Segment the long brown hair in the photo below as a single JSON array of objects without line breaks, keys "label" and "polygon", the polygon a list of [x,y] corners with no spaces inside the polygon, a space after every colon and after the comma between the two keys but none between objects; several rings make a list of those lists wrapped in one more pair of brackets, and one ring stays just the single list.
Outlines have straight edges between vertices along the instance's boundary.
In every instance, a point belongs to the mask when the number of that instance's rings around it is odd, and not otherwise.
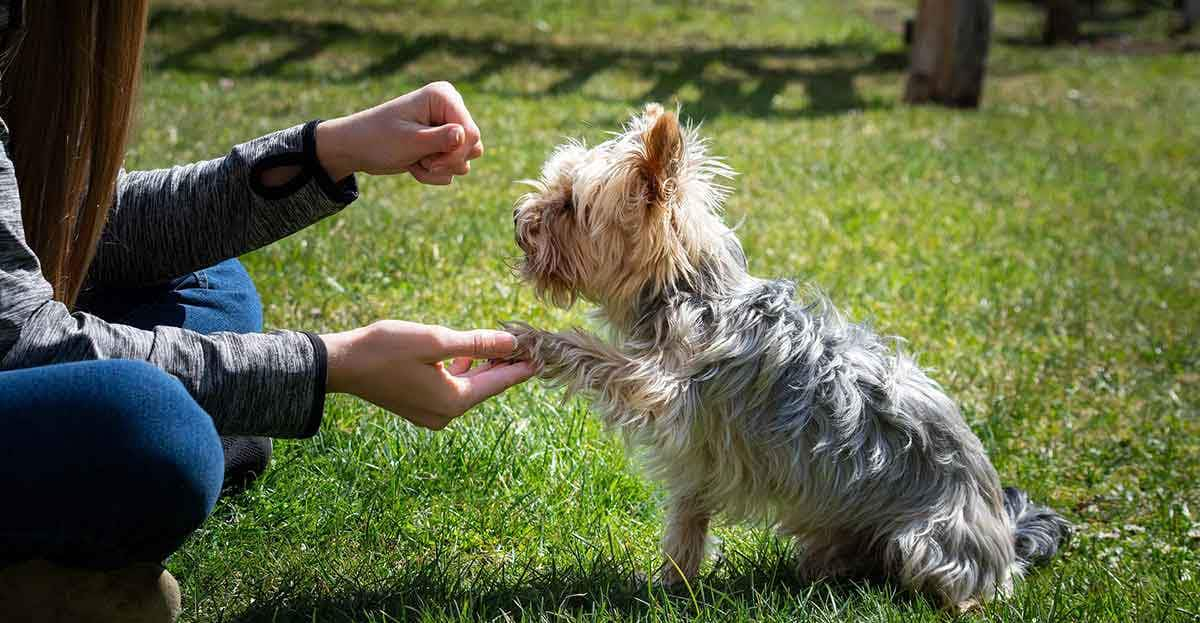
[{"label": "long brown hair", "polygon": [[56,300],[72,305],[85,278],[115,194],[115,184],[123,159],[134,107],[134,94],[139,78],[148,0],[52,0],[29,3],[24,19],[25,30],[0,79],[0,113],[11,130],[11,158],[14,163],[22,201],[22,219],[27,240],[39,258],[44,276],[53,286]]}]

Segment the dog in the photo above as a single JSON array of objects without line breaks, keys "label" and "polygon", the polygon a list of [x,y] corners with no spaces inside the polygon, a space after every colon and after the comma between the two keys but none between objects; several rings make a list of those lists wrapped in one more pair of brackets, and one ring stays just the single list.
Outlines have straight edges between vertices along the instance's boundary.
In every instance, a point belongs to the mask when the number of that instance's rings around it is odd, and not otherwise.
[{"label": "dog", "polygon": [[711,523],[718,512],[733,520],[765,521],[800,544],[800,571],[804,577],[885,577],[959,612],[1010,593],[1015,579],[1052,557],[1071,537],[1072,524],[1014,487],[1003,489],[979,439],[970,430],[953,401],[892,341],[846,319],[819,294],[799,304],[792,282],[750,276],[741,244],[721,216],[733,170],[712,155],[695,127],[681,125],[676,114],[651,103],[612,138],[591,148],[574,140],[555,150],[514,210],[515,239],[523,254],[518,270],[544,300],[567,307],[580,298],[593,303],[613,334],[610,342],[579,330],[551,333],[513,322],[504,327],[518,337],[520,355],[533,361],[542,377],[592,399],[604,422],[645,454],[649,474],[666,485],[668,504],[659,581],[670,585],[696,576],[703,562]]}]

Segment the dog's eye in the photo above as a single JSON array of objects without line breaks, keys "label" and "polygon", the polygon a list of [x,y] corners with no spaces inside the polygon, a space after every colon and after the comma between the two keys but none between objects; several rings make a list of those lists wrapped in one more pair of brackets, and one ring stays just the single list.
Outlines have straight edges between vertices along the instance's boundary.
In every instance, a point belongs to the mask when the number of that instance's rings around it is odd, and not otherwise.
[{"label": "dog's eye", "polygon": [[573,212],[574,208],[573,199],[568,197],[562,204],[562,212]]}]

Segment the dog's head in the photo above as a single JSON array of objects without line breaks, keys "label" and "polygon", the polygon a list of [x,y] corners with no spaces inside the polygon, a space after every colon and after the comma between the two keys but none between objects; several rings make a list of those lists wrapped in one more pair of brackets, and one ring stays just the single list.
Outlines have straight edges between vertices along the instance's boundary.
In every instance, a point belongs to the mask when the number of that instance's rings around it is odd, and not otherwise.
[{"label": "dog's head", "polygon": [[514,212],[517,242],[525,254],[521,272],[545,298],[565,307],[579,297],[610,307],[629,306],[640,293],[660,291],[695,279],[706,259],[722,257],[728,253],[727,230],[718,214],[728,189],[716,180],[732,176],[732,169],[706,153],[706,146],[694,128],[681,126],[676,115],[657,104],[648,104],[643,113],[634,116],[621,134],[590,149],[576,140],[559,147],[545,164],[540,180],[528,181],[535,189],[518,200]]}]

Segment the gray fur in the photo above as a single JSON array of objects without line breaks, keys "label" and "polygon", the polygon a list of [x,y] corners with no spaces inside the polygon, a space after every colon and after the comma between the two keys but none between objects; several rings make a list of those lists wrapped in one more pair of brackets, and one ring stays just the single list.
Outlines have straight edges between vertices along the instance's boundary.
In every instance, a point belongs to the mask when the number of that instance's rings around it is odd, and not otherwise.
[{"label": "gray fur", "polygon": [[1066,546],[1073,536],[1073,526],[1066,520],[1048,507],[1037,505],[1030,500],[1026,492],[1012,486],[1003,488],[1005,507],[1015,527],[1014,545],[1018,559],[1027,567],[1045,564],[1056,555],[1059,549]]},{"label": "gray fur", "polygon": [[[675,197],[674,220],[690,223],[673,235],[712,236],[709,240],[681,240],[675,257],[693,258],[675,280],[662,283],[650,279],[637,296],[593,295],[614,332],[611,344],[580,331],[547,333],[516,322],[508,326],[547,379],[590,397],[606,423],[645,453],[649,472],[667,486],[670,504],[661,577],[669,582],[694,575],[700,566],[710,518],[719,512],[735,520],[768,521],[803,545],[803,570],[811,576],[883,574],[960,610],[1007,593],[1028,565],[1051,557],[1070,529],[1066,520],[1046,508],[1032,505],[1023,494],[1003,493],[996,472],[953,401],[894,342],[844,318],[824,297],[814,293],[797,302],[793,283],[750,276],[738,239],[717,220],[705,220],[711,201]],[[591,244],[596,235],[550,240],[543,217],[529,211],[559,209],[547,192],[528,196],[517,208],[518,237],[529,255],[551,244]],[[661,115],[648,107],[645,120],[635,120],[627,134],[587,154],[572,153],[574,170],[585,166],[588,158],[611,158]],[[546,166],[556,177],[539,181],[540,187],[580,197],[579,185],[608,183],[568,177],[572,169],[554,161]],[[594,221],[638,206],[606,205],[595,199],[591,205],[574,205]],[[682,170],[704,155],[691,134]],[[618,292],[602,283],[576,283],[581,292]],[[595,250],[559,250],[563,257],[591,257]],[[704,190],[695,180],[678,180],[679,187]],[[605,240],[637,250],[637,241]],[[571,274],[590,276],[598,271],[574,270]],[[609,269],[624,283],[632,277]]]}]

